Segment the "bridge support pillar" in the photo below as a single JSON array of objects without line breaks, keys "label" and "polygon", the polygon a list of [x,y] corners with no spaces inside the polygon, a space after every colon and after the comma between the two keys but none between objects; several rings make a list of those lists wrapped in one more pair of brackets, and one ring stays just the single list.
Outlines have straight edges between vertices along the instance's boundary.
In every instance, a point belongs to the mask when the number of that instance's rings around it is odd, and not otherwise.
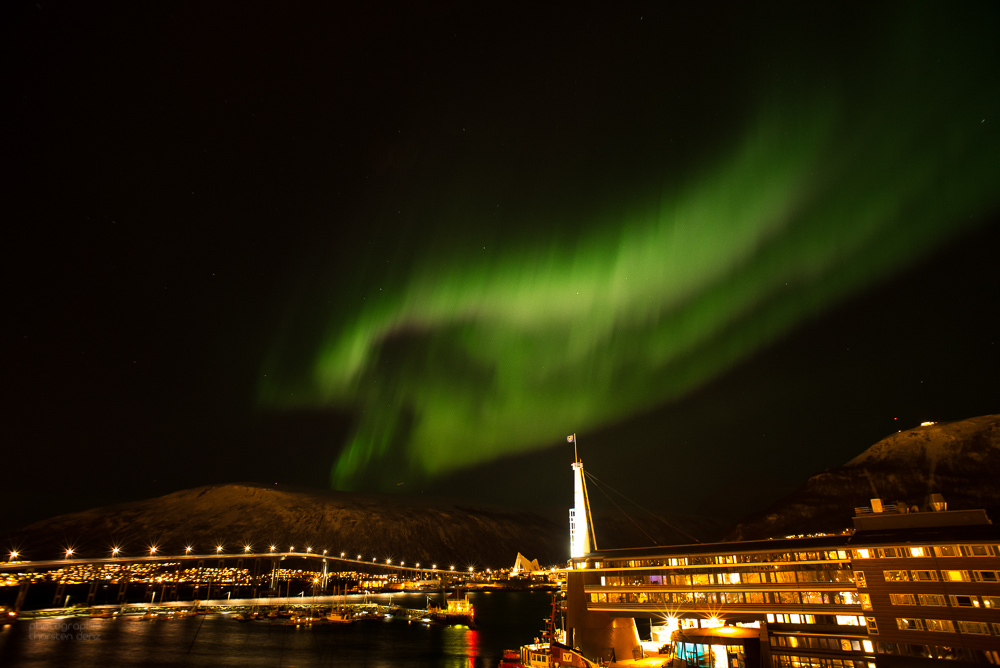
[{"label": "bridge support pillar", "polygon": [[18,613],[21,609],[26,599],[27,593],[30,585],[30,581],[23,581],[20,586],[14,608]]},{"label": "bridge support pillar", "polygon": [[87,597],[86,602],[88,606],[92,606],[94,602],[96,596],[96,592],[100,581],[94,580],[90,584]]},{"label": "bridge support pillar", "polygon": [[124,603],[126,599],[128,584],[128,580],[126,579],[121,581],[120,581],[118,593],[116,599],[116,603]]},{"label": "bridge support pillar", "polygon": [[62,607],[61,604],[65,591],[66,584],[62,582],[59,582],[56,589],[52,604],[52,608],[58,607]]}]

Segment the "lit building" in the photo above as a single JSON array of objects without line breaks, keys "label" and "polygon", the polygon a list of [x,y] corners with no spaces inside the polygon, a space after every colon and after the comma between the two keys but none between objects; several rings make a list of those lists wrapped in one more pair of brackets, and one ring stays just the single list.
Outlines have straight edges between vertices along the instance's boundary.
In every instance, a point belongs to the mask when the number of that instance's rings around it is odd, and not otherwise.
[{"label": "lit building", "polygon": [[[660,647],[692,665],[720,668],[882,668],[921,665],[927,660],[946,659],[962,662],[1000,664],[1000,532],[982,511],[946,511],[940,499],[927,512],[908,512],[873,501],[873,508],[858,508],[853,530],[842,534],[769,540],[593,551],[572,559],[567,588],[567,625],[570,643],[591,659],[632,658],[642,651],[655,654]],[[640,644],[635,619],[650,619],[652,641]]]}]

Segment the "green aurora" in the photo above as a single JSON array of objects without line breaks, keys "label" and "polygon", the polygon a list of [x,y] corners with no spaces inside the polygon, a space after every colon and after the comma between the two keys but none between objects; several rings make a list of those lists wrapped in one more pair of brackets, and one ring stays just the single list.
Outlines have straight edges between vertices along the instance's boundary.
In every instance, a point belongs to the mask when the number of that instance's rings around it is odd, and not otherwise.
[{"label": "green aurora", "polygon": [[[324,323],[309,334],[316,342],[302,351],[301,321],[292,323],[266,363],[260,385],[262,403],[275,407],[332,407],[353,412],[354,431],[330,473],[335,489],[392,488],[402,477],[421,479],[559,442],[566,434],[604,427],[685,395],[849,296],[898,271],[975,226],[997,205],[998,137],[991,124],[998,109],[997,91],[967,72],[897,77],[891,61],[848,86],[814,86],[808,100],[767,97],[740,137],[708,164],[637,197],[604,196],[592,221],[547,220],[524,238],[485,256],[472,256],[438,238],[410,255],[404,269],[387,279],[372,272],[329,281],[369,289],[365,301],[343,299],[324,313],[318,299],[298,307]],[[960,64],[983,55],[971,49],[956,57]],[[578,229],[570,237],[552,230]]]}]

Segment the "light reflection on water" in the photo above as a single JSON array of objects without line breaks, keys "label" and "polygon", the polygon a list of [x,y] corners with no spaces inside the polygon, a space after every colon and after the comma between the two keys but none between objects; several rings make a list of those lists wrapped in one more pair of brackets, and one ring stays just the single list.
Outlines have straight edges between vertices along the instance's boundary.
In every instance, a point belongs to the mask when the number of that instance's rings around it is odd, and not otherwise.
[{"label": "light reflection on water", "polygon": [[238,623],[222,615],[140,622],[138,618],[105,619],[75,618],[21,621],[0,630],[0,666],[43,668],[91,668],[145,666],[169,667],[178,666],[206,667],[273,666],[282,668],[343,667],[398,668],[414,667],[467,668],[496,667],[504,648],[514,648],[531,640],[550,608],[550,594],[511,592],[469,595],[476,610],[477,628],[430,626],[398,619],[306,628],[273,625],[263,622]]}]

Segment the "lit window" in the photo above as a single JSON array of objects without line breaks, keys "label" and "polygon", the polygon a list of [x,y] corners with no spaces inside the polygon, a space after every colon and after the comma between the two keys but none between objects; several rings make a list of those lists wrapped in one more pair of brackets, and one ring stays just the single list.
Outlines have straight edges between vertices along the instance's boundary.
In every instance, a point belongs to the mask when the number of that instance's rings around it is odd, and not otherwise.
[{"label": "lit window", "polygon": [[962,551],[965,556],[990,556],[990,551],[989,546],[983,545],[967,545],[962,547]]},{"label": "lit window", "polygon": [[854,558],[860,558],[865,559],[870,558],[870,551],[867,549],[855,549],[854,552]]},{"label": "lit window", "polygon": [[928,631],[955,632],[954,623],[950,620],[938,620],[928,619],[925,620],[927,629]]},{"label": "lit window", "polygon": [[887,570],[883,571],[884,575],[884,579],[887,581],[909,581],[909,575],[907,571],[899,570]]},{"label": "lit window", "polygon": [[901,630],[923,630],[924,628],[923,620],[912,618],[896,618],[897,627]]},{"label": "lit window", "polygon": [[989,608],[1000,608],[1000,596],[982,596],[984,607]]},{"label": "lit window", "polygon": [[971,580],[970,575],[968,571],[954,570],[946,570],[941,572],[944,580],[954,582],[967,582]]},{"label": "lit window", "polygon": [[873,617],[866,617],[866,623],[868,631],[870,635],[874,635],[878,634],[878,631],[876,619]]},{"label": "lit window", "polygon": [[958,621],[957,623],[960,632],[964,633],[984,635],[988,635],[990,634],[988,626],[986,622],[964,621]]},{"label": "lit window", "polygon": [[859,595],[862,607],[865,610],[871,610],[872,608],[869,594],[861,594]]},{"label": "lit window", "polygon": [[974,581],[995,583],[1000,581],[1000,572],[996,571],[972,571]]},{"label": "lit window", "polygon": [[935,581],[939,580],[937,571],[925,570],[915,570],[910,572],[910,576],[913,581]]},{"label": "lit window", "polygon": [[892,605],[916,605],[916,597],[912,594],[890,594],[890,601]]},{"label": "lit window", "polygon": [[950,602],[953,607],[979,607],[979,602],[977,596],[967,595],[951,595],[949,598]]},{"label": "lit window", "polygon": [[919,605],[926,606],[946,606],[946,601],[944,595],[936,594],[918,594]]},{"label": "lit window", "polygon": [[863,639],[862,643],[864,651],[868,653],[873,653],[873,646],[871,641],[867,639]]},{"label": "lit window", "polygon": [[856,584],[858,588],[867,588],[865,574],[863,571],[855,571],[854,575],[855,575]]},{"label": "lit window", "polygon": [[939,546],[934,548],[935,554],[939,557],[954,557],[960,555],[959,548],[956,546]]},{"label": "lit window", "polygon": [[927,556],[926,551],[924,547],[910,547],[910,556],[915,557],[922,557]]}]

